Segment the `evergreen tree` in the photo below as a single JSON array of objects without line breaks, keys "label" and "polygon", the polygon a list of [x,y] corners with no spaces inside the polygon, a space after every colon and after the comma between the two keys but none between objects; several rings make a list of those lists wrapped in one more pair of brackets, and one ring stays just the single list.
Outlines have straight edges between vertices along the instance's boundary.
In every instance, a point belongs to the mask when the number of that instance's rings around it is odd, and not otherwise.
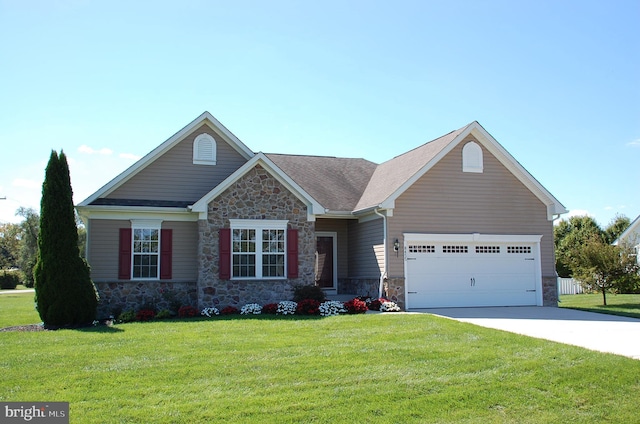
[{"label": "evergreen tree", "polygon": [[68,164],[63,151],[59,155],[53,150],[46,169],[42,192],[40,219],[40,231],[38,241],[38,254],[34,272],[37,308],[41,318],[46,326],[52,328],[81,326],[90,324],[95,319],[98,300],[98,296],[90,275],[88,264],[80,257],[78,247],[78,235],[76,226]]}]

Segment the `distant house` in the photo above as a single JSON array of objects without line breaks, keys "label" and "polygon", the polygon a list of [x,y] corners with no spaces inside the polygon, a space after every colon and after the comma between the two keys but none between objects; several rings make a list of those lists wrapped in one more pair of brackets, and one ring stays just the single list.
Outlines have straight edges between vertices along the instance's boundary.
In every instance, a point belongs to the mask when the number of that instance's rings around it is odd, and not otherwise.
[{"label": "distant house", "polygon": [[476,121],[378,165],[365,159],[253,152],[210,114],[205,112],[76,207],[88,228],[87,255],[93,278],[101,295],[100,313],[138,307],[145,302],[170,298],[199,307],[270,303],[290,299],[294,285],[319,285],[329,294],[384,295],[405,308],[523,305],[557,305],[557,287],[554,260],[553,219],[567,210]]},{"label": "distant house", "polygon": [[640,216],[638,216],[629,226],[618,238],[614,243],[616,245],[624,243],[635,248],[637,260],[640,264],[640,255],[637,254],[640,253]]}]

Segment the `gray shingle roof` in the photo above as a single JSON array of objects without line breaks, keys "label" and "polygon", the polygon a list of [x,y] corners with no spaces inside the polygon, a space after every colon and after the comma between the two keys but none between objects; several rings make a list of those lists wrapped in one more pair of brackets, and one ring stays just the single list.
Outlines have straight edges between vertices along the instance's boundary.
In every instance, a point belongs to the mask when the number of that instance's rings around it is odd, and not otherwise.
[{"label": "gray shingle roof", "polygon": [[376,164],[367,160],[358,158],[341,158],[322,156],[312,156],[277,154],[265,154],[269,159],[324,207],[332,211],[353,211],[376,168]]}]

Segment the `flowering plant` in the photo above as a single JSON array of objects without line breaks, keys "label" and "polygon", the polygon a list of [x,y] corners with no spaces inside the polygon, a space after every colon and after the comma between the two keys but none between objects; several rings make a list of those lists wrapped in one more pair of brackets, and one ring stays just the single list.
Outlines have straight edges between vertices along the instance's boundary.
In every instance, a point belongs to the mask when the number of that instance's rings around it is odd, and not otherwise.
[{"label": "flowering plant", "polygon": [[219,310],[217,308],[213,307],[206,307],[201,311],[201,315],[204,316],[211,318],[212,317],[220,314]]},{"label": "flowering plant", "polygon": [[352,314],[364,313],[368,310],[367,306],[365,302],[357,298],[355,298],[345,303],[344,305],[347,311],[347,313]]},{"label": "flowering plant", "polygon": [[238,314],[240,311],[235,307],[231,306],[227,306],[221,310],[220,313],[222,315],[229,315]]},{"label": "flowering plant", "polygon": [[277,314],[287,315],[291,315],[295,314],[297,307],[297,302],[289,301],[282,301],[278,303],[277,312]]},{"label": "flowering plant", "polygon": [[261,314],[262,310],[262,308],[259,304],[255,303],[250,303],[252,304],[247,304],[242,307],[240,311],[240,314],[244,315],[257,314]]},{"label": "flowering plant", "polygon": [[181,318],[185,318],[194,317],[199,314],[198,313],[197,309],[192,306],[181,306],[178,311],[178,316]]},{"label": "flowering plant", "polygon": [[326,301],[319,305],[319,312],[321,316],[328,316],[337,315],[341,313],[346,313],[347,311],[345,308],[343,303],[339,301]]},{"label": "flowering plant", "polygon": [[136,316],[136,320],[141,321],[149,321],[155,318],[155,311],[151,309],[142,309],[137,312]]},{"label": "flowering plant", "polygon": [[380,309],[381,312],[399,312],[400,310],[399,306],[394,302],[390,301],[386,301],[381,304]]},{"label": "flowering plant", "polygon": [[321,312],[319,310],[320,302],[314,299],[305,299],[298,302],[296,309],[296,313],[302,315],[317,315]]},{"label": "flowering plant", "polygon": [[271,303],[264,305],[262,308],[262,313],[265,314],[275,314],[277,313],[278,305],[277,303]]},{"label": "flowering plant", "polygon": [[379,311],[381,306],[383,302],[388,302],[388,300],[384,298],[380,298],[376,299],[370,299],[367,303],[368,309],[371,310],[375,311]]}]

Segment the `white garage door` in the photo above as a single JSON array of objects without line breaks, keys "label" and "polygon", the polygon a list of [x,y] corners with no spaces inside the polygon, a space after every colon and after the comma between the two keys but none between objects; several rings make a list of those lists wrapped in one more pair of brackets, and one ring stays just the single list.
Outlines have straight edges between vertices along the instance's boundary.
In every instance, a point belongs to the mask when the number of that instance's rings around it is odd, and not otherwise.
[{"label": "white garage door", "polygon": [[539,251],[539,243],[541,236],[515,236],[471,234],[465,235],[449,235],[405,234],[405,265],[407,309],[450,307],[542,305],[541,279]]}]

